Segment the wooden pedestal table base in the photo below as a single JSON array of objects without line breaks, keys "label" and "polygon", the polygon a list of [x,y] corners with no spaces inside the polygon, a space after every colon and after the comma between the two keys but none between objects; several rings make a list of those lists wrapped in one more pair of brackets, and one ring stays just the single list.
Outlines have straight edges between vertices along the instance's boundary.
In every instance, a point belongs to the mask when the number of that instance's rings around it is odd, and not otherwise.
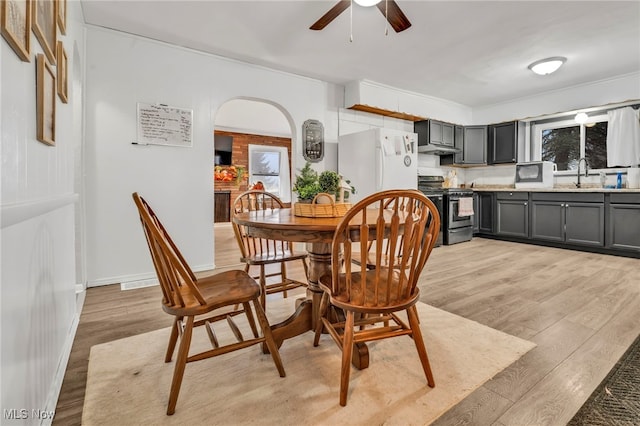
[{"label": "wooden pedestal table base", "polygon": [[[253,237],[261,237],[296,242],[305,242],[310,262],[307,296],[296,301],[296,309],[292,316],[284,321],[271,326],[276,344],[280,347],[285,340],[302,334],[315,329],[322,292],[318,284],[319,279],[322,275],[331,273],[331,243],[334,232],[341,218],[311,218],[294,216],[292,209],[276,209],[269,211],[248,212],[235,214],[232,220],[240,225],[248,227],[248,234]],[[356,368],[361,369],[367,368],[369,364],[369,358],[368,349],[364,343],[359,343],[354,346],[352,363]],[[262,347],[266,354],[266,347]]]}]

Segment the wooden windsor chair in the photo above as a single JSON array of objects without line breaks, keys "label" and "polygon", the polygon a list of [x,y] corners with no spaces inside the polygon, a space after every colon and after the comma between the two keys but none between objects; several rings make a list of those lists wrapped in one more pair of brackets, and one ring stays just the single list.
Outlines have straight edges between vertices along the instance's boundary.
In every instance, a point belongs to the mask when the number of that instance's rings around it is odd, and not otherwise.
[{"label": "wooden windsor chair", "polygon": [[[260,286],[245,271],[235,270],[196,278],[188,264],[151,208],[144,199],[134,192],[133,198],[138,210],[148,245],[163,295],[162,302],[163,310],[174,317],[173,324],[164,362],[170,363],[179,337],[180,341],[168,402],[167,415],[174,414],[186,364],[238,350],[265,342],[280,375],[285,378],[285,373],[278,349],[272,335],[271,329],[259,298],[261,291]],[[189,351],[193,329],[204,325],[213,348],[197,354],[189,355]],[[221,346],[211,323],[226,319],[238,342]],[[254,337],[247,340],[231,317],[245,313]],[[251,304],[255,310],[262,336],[258,335]],[[234,306],[242,306],[243,310],[230,310]]]},{"label": "wooden windsor chair", "polygon": [[[351,261],[357,265],[365,264],[368,269],[374,269],[379,265],[384,267],[389,265],[391,244],[389,239],[384,239],[381,241],[368,241],[366,255],[363,256],[361,252],[353,252],[351,256]],[[392,203],[397,202],[400,210],[405,211],[411,208],[420,208],[416,203],[411,203],[409,198],[403,198],[397,199],[391,198],[385,201],[385,209]],[[402,242],[405,235],[401,235],[399,243],[396,247],[403,248]],[[381,260],[378,262],[375,255],[379,252],[381,253]],[[396,257],[402,257],[401,249],[396,255]],[[399,267],[403,263],[396,262],[395,267]],[[375,246],[377,245],[381,246],[379,251]]]},{"label": "wooden windsor chair", "polygon": [[[429,387],[435,385],[420,327],[416,305],[419,299],[418,279],[435,244],[440,225],[440,219],[436,206],[418,190],[391,190],[374,194],[362,200],[349,210],[336,229],[332,243],[332,273],[320,277],[319,284],[324,292],[320,304],[320,319],[317,323],[314,339],[314,346],[318,345],[323,328],[327,331],[342,351],[340,405],[345,406],[347,401],[353,344],[401,336],[410,336],[414,341]],[[352,253],[358,248],[361,253],[367,253],[371,263],[366,262],[356,265],[352,262]],[[332,322],[333,318],[340,317],[329,312],[330,307],[344,311],[345,321]],[[395,313],[405,311],[408,319],[408,324]],[[368,215],[374,215],[377,219],[373,225],[367,224]]]},{"label": "wooden windsor chair", "polygon": [[[245,272],[249,273],[252,266],[259,266],[259,274],[254,276],[259,282],[262,289],[261,300],[264,308],[266,304],[266,295],[281,292],[286,298],[288,290],[307,285],[308,283],[292,279],[287,275],[287,262],[301,260],[306,277],[308,277],[307,252],[295,253],[291,242],[267,238],[259,238],[250,236],[246,227],[233,222],[233,227],[237,242],[241,252],[241,259],[245,264]],[[238,195],[233,204],[234,214],[249,211],[270,210],[283,208],[284,204],[275,194],[258,190],[251,190]],[[267,273],[265,267],[271,264],[280,264],[279,272]],[[267,278],[281,276],[280,282],[267,284]]]}]

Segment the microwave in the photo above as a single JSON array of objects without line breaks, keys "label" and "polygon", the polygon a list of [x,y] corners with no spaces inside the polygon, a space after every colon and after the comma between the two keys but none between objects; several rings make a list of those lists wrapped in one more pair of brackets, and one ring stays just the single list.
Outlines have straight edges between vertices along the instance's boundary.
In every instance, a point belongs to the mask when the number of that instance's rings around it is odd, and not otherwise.
[{"label": "microwave", "polygon": [[557,169],[556,164],[549,161],[538,161],[540,162],[516,163],[515,188],[553,188],[554,182],[554,173]]}]

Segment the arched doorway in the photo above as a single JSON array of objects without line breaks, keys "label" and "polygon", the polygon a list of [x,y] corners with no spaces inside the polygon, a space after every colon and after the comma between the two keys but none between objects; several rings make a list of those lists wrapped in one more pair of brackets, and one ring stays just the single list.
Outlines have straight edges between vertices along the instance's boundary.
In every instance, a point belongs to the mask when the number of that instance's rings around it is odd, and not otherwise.
[{"label": "arched doorway", "polygon": [[239,265],[239,253],[230,222],[230,206],[237,195],[250,188],[258,181],[264,182],[267,190],[277,193],[286,203],[291,201],[291,182],[294,150],[292,148],[293,122],[289,114],[280,106],[265,100],[255,99],[240,98],[227,101],[218,110],[214,118],[214,174],[213,178],[214,198],[214,262],[217,268]]}]

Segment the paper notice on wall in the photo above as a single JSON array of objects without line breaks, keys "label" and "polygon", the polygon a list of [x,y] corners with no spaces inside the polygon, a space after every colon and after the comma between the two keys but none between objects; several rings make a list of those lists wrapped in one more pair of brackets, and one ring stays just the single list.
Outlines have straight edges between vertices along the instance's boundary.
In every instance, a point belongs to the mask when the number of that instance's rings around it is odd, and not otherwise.
[{"label": "paper notice on wall", "polygon": [[137,103],[137,143],[143,145],[147,144],[192,147],[192,128],[193,110],[174,107],[162,104],[151,104]]}]

